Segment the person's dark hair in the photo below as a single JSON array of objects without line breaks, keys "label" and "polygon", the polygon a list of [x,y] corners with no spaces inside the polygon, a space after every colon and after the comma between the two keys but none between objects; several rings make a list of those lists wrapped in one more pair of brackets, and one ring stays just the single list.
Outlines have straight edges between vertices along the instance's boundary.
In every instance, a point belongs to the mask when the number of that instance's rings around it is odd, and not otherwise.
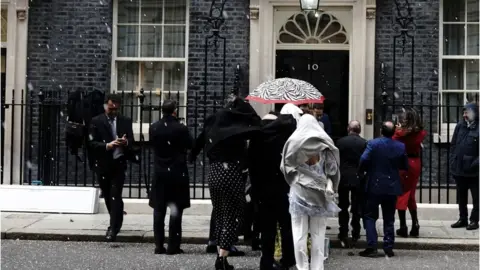
[{"label": "person's dark hair", "polygon": [[313,109],[322,110],[324,109],[324,104],[320,103],[315,104],[313,105]]},{"label": "person's dark hair", "polygon": [[424,129],[421,117],[417,110],[416,110],[412,108],[407,108],[409,109],[405,109],[405,110],[401,116],[400,122],[402,129],[408,130],[406,131],[408,132],[418,132]]},{"label": "person's dark hair", "polygon": [[391,138],[395,133],[395,126],[392,121],[386,121],[382,123],[381,129],[381,133],[384,137]]},{"label": "person's dark hair", "polygon": [[162,105],[161,110],[162,110],[162,114],[167,115],[172,115],[175,111],[177,108],[176,102],[173,100],[165,100]]},{"label": "person's dark hair", "polygon": [[348,127],[349,131],[354,133],[359,134],[361,133],[361,126],[360,122],[356,120],[352,120],[351,122],[350,120]]},{"label": "person's dark hair", "polygon": [[108,103],[108,101],[112,101],[112,103],[122,104],[120,103],[122,103],[122,99],[121,95],[113,93],[106,95],[105,103]]}]

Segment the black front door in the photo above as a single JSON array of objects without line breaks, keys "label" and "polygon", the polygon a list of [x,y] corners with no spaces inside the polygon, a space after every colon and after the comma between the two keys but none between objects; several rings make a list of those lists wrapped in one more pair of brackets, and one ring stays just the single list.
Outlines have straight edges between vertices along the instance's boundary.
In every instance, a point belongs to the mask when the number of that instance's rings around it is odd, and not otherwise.
[{"label": "black front door", "polygon": [[[346,128],[348,123],[349,103],[349,51],[323,51],[315,50],[311,51],[303,50],[277,50],[276,55],[276,78],[288,77],[303,80],[309,82],[319,90],[325,98],[324,105],[325,107],[324,112],[329,116],[332,127],[332,132],[331,137],[335,140],[347,134]],[[276,107],[277,111],[281,105]]]}]

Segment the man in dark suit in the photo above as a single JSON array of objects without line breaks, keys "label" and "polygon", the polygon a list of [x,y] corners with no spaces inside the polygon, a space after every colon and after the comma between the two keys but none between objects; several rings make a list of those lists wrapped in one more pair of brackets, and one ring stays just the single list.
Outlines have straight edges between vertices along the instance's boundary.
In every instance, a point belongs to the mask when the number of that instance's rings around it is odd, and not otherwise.
[{"label": "man in dark suit", "polygon": [[[182,231],[182,217],[184,209],[190,208],[190,195],[189,180],[187,164],[187,151],[192,148],[193,140],[189,132],[187,127],[179,122],[176,116],[177,107],[175,101],[167,100],[163,102],[162,109],[163,118],[152,125],[149,130],[149,139],[154,150],[154,178],[151,191],[149,204],[154,210],[154,226],[155,254],[161,254],[166,253],[170,255],[184,253],[180,248]],[[168,206],[170,210],[169,231],[168,248],[164,249],[164,242],[165,234],[164,229],[165,225],[164,222]]]},{"label": "man in dark suit", "polygon": [[383,247],[385,254],[389,257],[394,256],[393,248],[394,244],[394,219],[397,195],[402,194],[402,189],[399,171],[408,169],[408,160],[404,144],[398,141],[391,139],[395,132],[395,126],[391,121],[387,121],[382,124],[381,132],[383,137],[369,141],[365,150],[361,157],[359,166],[360,174],[367,172],[368,177],[368,181],[366,185],[366,200],[364,212],[364,221],[367,237],[367,249],[359,253],[360,256],[367,257],[377,257],[377,241],[378,237],[376,229],[376,223],[379,213],[379,205],[381,206],[384,226],[384,240]]},{"label": "man in dark suit", "polygon": [[125,177],[125,173],[127,166],[127,158],[130,154],[134,141],[132,126],[132,120],[119,114],[121,103],[121,97],[115,94],[111,94],[106,97],[105,114],[101,114],[93,118],[90,125],[89,144],[94,153],[95,161],[95,170],[99,180],[100,188],[104,196],[105,203],[110,215],[110,225],[105,236],[107,241],[114,241],[122,226],[123,220],[124,206],[122,198],[122,194]]},{"label": "man in dark suit", "polygon": [[348,240],[349,222],[350,216],[348,211],[350,206],[350,211],[352,214],[351,227],[352,225],[352,242],[357,242],[360,237],[360,211],[359,204],[362,202],[358,200],[361,192],[361,182],[357,172],[359,164],[360,158],[366,147],[367,141],[360,136],[361,130],[361,125],[359,121],[353,120],[348,125],[348,135],[342,138],[337,141],[337,147],[340,153],[340,165],[341,179],[339,187],[339,206],[342,210],[339,214],[339,221],[340,231],[338,237],[344,247],[348,247]]}]

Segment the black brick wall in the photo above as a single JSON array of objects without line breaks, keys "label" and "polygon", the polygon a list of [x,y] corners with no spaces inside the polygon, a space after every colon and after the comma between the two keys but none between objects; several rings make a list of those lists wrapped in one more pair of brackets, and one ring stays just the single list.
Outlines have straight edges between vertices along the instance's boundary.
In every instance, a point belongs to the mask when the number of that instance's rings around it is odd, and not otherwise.
[{"label": "black brick wall", "polygon": [[[38,100],[37,95],[41,88],[47,97],[44,102],[48,103],[50,99],[57,104],[65,103],[68,92],[80,88],[86,91],[97,89],[103,91],[108,91],[110,86],[111,42],[112,8],[112,0],[44,0],[40,1],[30,1],[29,16],[28,44],[27,79],[30,95],[35,97],[29,101],[36,103]],[[75,161],[71,155],[68,159],[65,150],[63,130],[64,117],[59,107],[44,107],[52,110],[50,115],[51,127],[48,133],[44,133],[43,137],[39,137],[39,128],[40,122],[44,127],[47,119],[40,119],[38,107],[33,105],[32,110],[27,110],[26,126],[29,130],[27,137],[27,148],[32,152],[25,154],[30,167],[35,168],[44,160],[51,160],[52,171],[58,172],[59,179],[67,178],[71,181],[77,181],[84,184],[84,164]],[[53,144],[45,156],[38,156],[39,142],[47,140],[46,135],[52,140]],[[31,179],[37,179],[37,170],[31,169]],[[79,173],[73,172],[76,166]]]},{"label": "black brick wall", "polygon": [[[220,36],[225,38],[226,51],[224,47],[223,39],[219,41],[218,49],[215,55],[211,38],[207,47],[208,56],[205,55],[205,38],[213,33],[205,29],[206,23],[204,17],[208,16],[212,0],[192,0],[190,6],[189,60],[188,69],[188,124],[193,136],[198,135],[201,131],[204,118],[213,113],[215,107],[219,108],[223,101],[223,70],[225,70],[225,93],[229,93],[233,87],[236,64],[240,65],[240,94],[245,97],[248,93],[249,47],[249,0],[230,0],[226,3],[224,12],[225,20],[225,29],[220,30]],[[202,182],[204,176],[202,168],[206,162],[200,154],[195,176],[191,175],[198,182]],[[207,91],[204,90],[205,82],[205,71],[208,75],[206,82]],[[225,54],[226,67],[222,66]],[[205,61],[207,57],[207,69],[205,69]]]},{"label": "black brick wall", "polygon": [[[448,144],[442,146],[433,143],[433,135],[437,132],[438,114],[438,75],[439,53],[439,14],[440,0],[415,0],[410,2],[411,6],[411,12],[415,26],[414,30],[408,32],[414,39],[407,38],[405,54],[402,50],[402,38],[398,38],[395,43],[395,36],[401,34],[395,28],[397,13],[395,1],[377,1],[376,16],[376,78],[375,92],[376,100],[375,104],[376,120],[375,131],[379,130],[379,125],[383,116],[381,94],[384,90],[382,86],[381,66],[384,65],[386,91],[389,95],[388,104],[398,104],[394,107],[388,106],[387,115],[391,114],[393,110],[400,114],[403,104],[411,104],[413,99],[414,106],[422,112],[424,122],[428,135],[424,141],[422,182],[426,184],[431,183],[435,184],[451,182],[446,171],[448,160],[447,156]],[[413,74],[413,97],[411,94],[412,72]],[[400,4],[405,4],[406,0],[399,0]],[[393,50],[396,43],[396,50]],[[412,60],[414,65],[412,70]]]}]

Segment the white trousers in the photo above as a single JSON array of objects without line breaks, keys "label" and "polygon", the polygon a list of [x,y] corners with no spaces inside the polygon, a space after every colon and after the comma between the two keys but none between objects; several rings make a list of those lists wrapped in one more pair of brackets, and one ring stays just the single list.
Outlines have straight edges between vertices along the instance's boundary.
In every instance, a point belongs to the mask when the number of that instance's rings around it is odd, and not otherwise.
[{"label": "white trousers", "polygon": [[[298,216],[292,215],[292,231],[294,243],[296,266],[298,270],[324,270],[325,238],[327,218],[320,217]],[[311,263],[309,268],[307,241],[309,231],[311,236]]]}]

